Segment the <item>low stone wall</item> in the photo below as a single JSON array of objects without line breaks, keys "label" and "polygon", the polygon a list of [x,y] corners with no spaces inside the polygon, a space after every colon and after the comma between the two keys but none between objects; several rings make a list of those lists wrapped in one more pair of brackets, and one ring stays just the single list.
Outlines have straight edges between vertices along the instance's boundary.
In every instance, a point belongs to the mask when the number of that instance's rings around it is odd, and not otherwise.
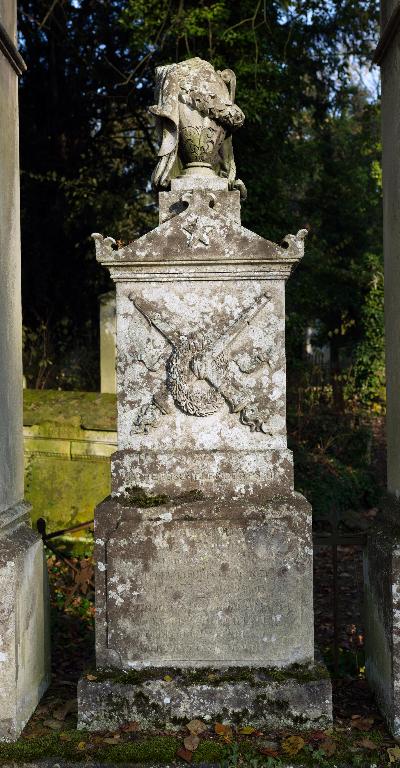
[{"label": "low stone wall", "polygon": [[[69,392],[42,390],[24,390],[25,499],[32,505],[32,521],[35,526],[38,518],[42,517],[46,520],[48,532],[68,527],[92,519],[95,506],[110,493],[110,456],[117,448],[116,423],[116,395],[87,392]],[[84,530],[78,536],[85,536]]]}]

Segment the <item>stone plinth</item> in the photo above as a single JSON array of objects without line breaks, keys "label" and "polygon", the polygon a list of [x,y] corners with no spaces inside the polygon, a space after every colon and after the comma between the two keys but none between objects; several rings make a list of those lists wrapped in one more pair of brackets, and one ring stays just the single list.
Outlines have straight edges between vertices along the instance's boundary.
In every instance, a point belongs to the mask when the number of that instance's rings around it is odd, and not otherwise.
[{"label": "stone plinth", "polygon": [[381,101],[382,129],[383,236],[384,256],[386,381],[387,488],[389,493],[383,520],[375,536],[370,535],[365,566],[366,586],[366,665],[369,683],[376,696],[389,727],[396,737],[400,737],[400,649],[399,645],[400,577],[399,563],[400,549],[400,350],[399,338],[400,316],[400,170],[399,147],[400,92],[398,86],[400,75],[400,33],[398,5],[394,0],[381,0],[381,37],[375,55],[375,63],[381,64],[382,96]]},{"label": "stone plinth", "polygon": [[367,546],[364,557],[365,603],[364,607],[366,644],[366,670],[368,682],[375,694],[377,702],[391,732],[396,738],[400,738],[400,524],[400,502],[388,495],[381,518],[369,533]]},{"label": "stone plinth", "polygon": [[[201,713],[206,722],[229,721],[239,725],[267,728],[315,729],[330,726],[332,715],[330,679],[324,666],[316,665],[295,665],[278,674],[275,669],[229,668],[225,670],[179,670],[166,668],[162,670],[147,669],[140,676],[129,673],[125,675],[99,674],[97,681],[82,679],[78,686],[78,700],[80,716],[78,727],[91,731],[116,729],[125,722],[134,720],[144,728],[166,726],[170,729],[180,728]],[[110,701],[119,703],[115,706],[110,706]]]},{"label": "stone plinth", "polygon": [[270,498],[263,503],[218,501],[185,499],[173,501],[145,509],[115,500],[107,500],[96,510],[96,660],[101,668],[113,667],[126,670],[147,667],[202,667],[275,666],[281,668],[296,663],[309,663],[313,658],[313,635],[311,509],[301,494],[294,493],[290,496]]},{"label": "stone plinth", "polygon": [[[287,711],[285,723],[293,725],[301,710],[303,727],[327,723],[331,717],[330,682],[315,677],[313,633],[311,508],[305,499],[293,491],[293,460],[286,442],[285,281],[304,252],[303,234],[287,236],[280,247],[241,227],[239,192],[218,188],[187,189],[178,179],[173,182],[171,192],[160,194],[160,227],[124,248],[114,251],[112,239],[95,235],[98,260],[108,267],[116,283],[118,431],[118,450],[112,458],[112,495],[95,510],[96,574],[96,662],[99,670],[112,670],[102,681],[80,682],[79,727],[99,728],[137,717],[135,701],[143,699],[144,691],[124,676],[122,683],[112,675],[155,669],[150,696],[141,717],[149,725],[171,718],[213,717],[217,710],[262,722],[277,726],[279,712]],[[186,691],[186,670],[229,670],[234,674],[250,667],[258,682],[227,684],[215,691],[196,686]],[[167,697],[161,680],[166,667],[177,682],[175,707],[164,707]],[[292,671],[296,663],[307,675],[300,681]],[[263,671],[271,671],[261,683]]]},{"label": "stone plinth", "polygon": [[49,681],[47,602],[47,574],[44,563],[42,540],[29,528],[27,508],[23,501],[22,384],[22,332],[21,299],[18,128],[18,76],[26,67],[16,47],[16,22],[17,10],[15,0],[0,0],[0,161],[1,173],[0,196],[0,479],[0,740],[10,741],[16,739],[35,708]]},{"label": "stone plinth", "polygon": [[47,572],[41,539],[27,525],[28,505],[20,504],[2,513],[0,535],[0,590],[2,595],[0,609],[0,740],[11,741],[17,739],[50,682],[50,659]]}]

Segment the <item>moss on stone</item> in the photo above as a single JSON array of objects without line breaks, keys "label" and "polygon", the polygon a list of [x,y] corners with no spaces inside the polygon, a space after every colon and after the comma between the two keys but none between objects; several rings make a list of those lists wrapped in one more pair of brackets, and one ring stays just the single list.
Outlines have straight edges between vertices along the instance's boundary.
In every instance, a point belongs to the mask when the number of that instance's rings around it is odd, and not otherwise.
[{"label": "moss on stone", "polygon": [[113,682],[137,685],[149,680],[176,680],[181,685],[196,685],[219,686],[226,683],[247,682],[255,686],[261,686],[265,683],[273,681],[282,682],[289,680],[294,680],[300,682],[310,682],[329,678],[329,672],[323,664],[306,665],[294,664],[285,668],[276,668],[272,667],[264,668],[238,667],[221,670],[210,668],[187,669],[173,668],[147,667],[143,669],[126,671],[111,669],[102,669],[90,672],[96,676],[98,682],[103,682],[109,680]]},{"label": "moss on stone", "polygon": [[192,503],[196,501],[204,500],[204,494],[198,490],[192,490],[182,494],[172,497],[165,494],[149,494],[140,486],[126,487],[125,492],[117,495],[116,498],[117,502],[123,505],[130,505],[145,508],[161,506],[167,503],[181,504],[184,503]]},{"label": "moss on stone", "polygon": [[134,486],[130,487],[127,487],[124,493],[118,494],[116,497],[117,502],[123,505],[135,506],[145,508],[159,506],[165,504],[170,500],[168,496],[164,494],[153,495],[147,494],[145,490],[138,486]]},{"label": "moss on stone", "polygon": [[116,431],[116,395],[107,393],[68,391],[38,390],[24,390],[24,426],[38,425],[48,422],[63,424],[79,425],[84,429],[93,430]]},{"label": "moss on stone", "polygon": [[176,753],[182,744],[175,736],[163,736],[155,735],[131,742],[126,742],[108,748],[105,746],[96,751],[96,760],[100,761],[118,763],[132,763],[136,764],[145,763],[157,763],[166,764],[176,762]]}]

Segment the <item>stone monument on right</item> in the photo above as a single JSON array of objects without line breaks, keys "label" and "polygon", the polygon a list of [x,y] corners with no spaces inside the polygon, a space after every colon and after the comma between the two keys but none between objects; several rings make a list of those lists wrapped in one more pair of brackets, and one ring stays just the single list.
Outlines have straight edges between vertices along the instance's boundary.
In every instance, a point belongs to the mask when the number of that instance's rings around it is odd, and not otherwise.
[{"label": "stone monument on right", "polygon": [[331,685],[325,669],[314,661],[311,508],[305,498],[293,490],[293,459],[286,438],[285,281],[303,255],[305,230],[286,236],[278,246],[241,226],[241,202],[247,191],[236,175],[231,136],[245,119],[235,100],[235,74],[230,70],[216,71],[209,63],[196,58],[157,70],[157,103],[152,109],[160,129],[161,145],[153,182],[159,193],[160,224],[153,231],[117,251],[113,238],[94,234],[98,261],[108,268],[116,284],[118,434],[118,450],[112,458],[112,494],[95,512],[96,565],[96,660],[98,673],[79,683],[79,726],[100,731],[135,719],[144,726],[174,727],[195,717],[273,726],[325,727],[331,720]]},{"label": "stone monument on right", "polygon": [[366,664],[367,679],[390,731],[399,741],[400,737],[400,484],[400,346],[399,339],[400,317],[400,166],[399,143],[400,93],[399,87],[400,69],[400,5],[392,0],[381,0],[381,35],[373,61],[381,66],[382,94],[381,100],[382,136],[383,228],[385,307],[386,388],[387,493],[381,503],[380,512],[368,537],[368,543],[364,553]]}]

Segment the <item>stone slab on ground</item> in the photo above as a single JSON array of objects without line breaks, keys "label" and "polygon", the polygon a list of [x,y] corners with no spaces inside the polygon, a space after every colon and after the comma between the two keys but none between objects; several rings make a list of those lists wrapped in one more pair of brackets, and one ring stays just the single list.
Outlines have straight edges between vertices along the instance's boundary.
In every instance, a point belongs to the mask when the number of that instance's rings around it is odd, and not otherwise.
[{"label": "stone slab on ground", "polygon": [[[4,528],[0,533],[0,592],[2,596],[0,611],[0,741],[12,741],[17,738],[40,700],[50,681],[49,627],[47,571],[43,555],[43,545],[41,539],[28,526],[25,522],[21,522],[16,528],[11,526],[10,530]],[[16,505],[23,510],[27,505]]]},{"label": "stone slab on ground", "polygon": [[78,728],[93,731],[113,730],[130,721],[136,721],[143,727],[157,727],[178,728],[195,718],[199,718],[207,722],[216,721],[267,728],[327,728],[332,721],[331,681],[324,665],[296,665],[284,671],[258,668],[230,670],[204,673],[203,682],[194,669],[192,682],[188,670],[170,670],[168,675],[156,677],[153,670],[144,671],[142,680],[130,682],[129,672],[126,676],[99,675],[97,680],[81,679],[78,685]]},{"label": "stone slab on ground", "polygon": [[386,721],[388,727],[395,738],[400,738],[400,558],[400,528],[399,523],[400,501],[388,494],[384,507],[384,513],[381,519],[377,520],[369,535],[364,557],[364,601],[366,644],[366,669],[368,682],[376,697],[377,703]]}]

